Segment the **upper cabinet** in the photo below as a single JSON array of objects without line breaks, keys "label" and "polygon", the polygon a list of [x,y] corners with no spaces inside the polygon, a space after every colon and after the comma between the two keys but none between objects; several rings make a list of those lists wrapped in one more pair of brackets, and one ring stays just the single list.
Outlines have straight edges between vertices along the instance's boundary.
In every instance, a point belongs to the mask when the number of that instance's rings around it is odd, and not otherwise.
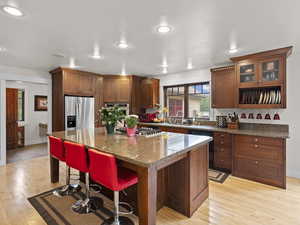
[{"label": "upper cabinet", "polygon": [[129,103],[130,101],[130,84],[131,80],[130,77],[114,76],[110,76],[108,77],[104,77],[104,83],[103,98],[105,103],[109,102],[110,103],[116,102],[119,103]]},{"label": "upper cabinet", "polygon": [[211,78],[212,82],[211,86],[212,94],[212,108],[235,108],[236,106],[236,80],[235,67],[233,66],[227,66],[229,67],[224,67],[211,69]]},{"label": "upper cabinet", "polygon": [[292,47],[283,48],[257,53],[244,56],[231,58],[235,65],[237,85],[236,91],[237,105],[238,108],[286,108],[286,63],[287,57],[292,53]]},{"label": "upper cabinet", "polygon": [[159,81],[158,79],[148,78],[144,78],[142,79],[141,80],[141,104],[142,108],[151,108],[155,107],[156,104],[159,104]]}]

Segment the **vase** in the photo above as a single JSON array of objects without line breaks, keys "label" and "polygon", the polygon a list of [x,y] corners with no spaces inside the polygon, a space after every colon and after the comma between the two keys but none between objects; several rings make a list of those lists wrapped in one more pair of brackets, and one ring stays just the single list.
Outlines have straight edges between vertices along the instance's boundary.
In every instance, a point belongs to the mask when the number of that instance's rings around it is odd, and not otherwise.
[{"label": "vase", "polygon": [[135,136],[136,134],[136,132],[137,128],[135,127],[133,128],[126,128],[127,134],[129,137]]},{"label": "vase", "polygon": [[113,124],[107,124],[106,126],[107,134],[114,134],[115,125]]}]

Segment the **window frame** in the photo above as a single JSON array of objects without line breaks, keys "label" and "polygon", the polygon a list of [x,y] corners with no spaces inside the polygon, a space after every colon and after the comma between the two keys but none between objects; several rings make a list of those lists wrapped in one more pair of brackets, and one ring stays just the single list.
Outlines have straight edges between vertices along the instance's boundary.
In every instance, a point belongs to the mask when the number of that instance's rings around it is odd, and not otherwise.
[{"label": "window frame", "polygon": [[[210,104],[209,102],[209,107],[211,110],[211,82],[209,81],[205,81],[203,82],[199,82],[183,84],[173,85],[163,86],[164,96],[164,107],[168,107],[167,104],[167,96],[168,98],[167,89],[170,88],[175,88],[184,87],[184,116],[183,118],[187,119],[191,118],[189,116],[189,88],[190,86],[201,85],[209,85],[210,88],[209,91],[210,100],[209,98]],[[204,118],[199,118],[204,120],[206,119]],[[209,113],[209,115],[211,111],[210,109]],[[209,116],[210,118],[210,115]]]}]

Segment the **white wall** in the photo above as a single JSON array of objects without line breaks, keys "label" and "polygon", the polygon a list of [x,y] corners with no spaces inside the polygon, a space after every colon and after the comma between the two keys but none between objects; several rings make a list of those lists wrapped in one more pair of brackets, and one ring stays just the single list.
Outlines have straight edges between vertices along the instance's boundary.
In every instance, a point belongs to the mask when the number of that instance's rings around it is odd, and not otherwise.
[{"label": "white wall", "polygon": [[6,121],[5,98],[5,90],[7,81],[17,81],[32,82],[42,84],[48,84],[48,93],[45,95],[48,95],[48,131],[52,131],[52,125],[51,127],[52,121],[52,88],[51,77],[49,73],[45,71],[31,70],[32,69],[21,68],[9,67],[0,65],[0,85],[1,83],[0,90],[0,115],[1,121],[0,126],[0,165],[5,164],[6,158],[6,142],[5,144],[6,136],[6,125],[5,121]]},{"label": "white wall", "polygon": [[39,123],[48,123],[48,111],[34,111],[34,96],[37,95],[48,96],[48,84],[41,84],[37,83],[25,82],[20,83],[17,81],[6,81],[6,88],[12,88],[23,89],[25,92],[25,100],[24,98],[25,106],[25,122],[24,126],[25,130],[25,145],[31,145],[35,144],[44,143],[47,141],[46,137],[39,137]]},{"label": "white wall", "polygon": [[[300,110],[300,90],[299,86],[300,82],[299,70],[300,54],[296,52],[291,55],[288,59],[287,66],[287,109],[266,110],[236,109],[211,110],[211,119],[214,119],[216,115],[221,114],[225,114],[225,115],[229,112],[236,112],[240,113],[243,112],[248,113],[253,112],[255,115],[259,112],[263,114],[270,113],[272,117],[277,111],[280,115],[281,120],[277,121],[271,120],[242,120],[242,122],[267,123],[282,124],[288,124],[290,129],[290,139],[287,140],[287,175],[290,176],[300,178],[300,165],[299,161],[300,157],[300,149],[297,147],[300,146],[300,118],[299,114]],[[198,82],[206,81],[210,81],[211,77],[210,68],[198,70],[174,74],[162,75],[155,78],[160,79],[160,92],[161,102],[163,105],[163,86],[180,84]]]}]

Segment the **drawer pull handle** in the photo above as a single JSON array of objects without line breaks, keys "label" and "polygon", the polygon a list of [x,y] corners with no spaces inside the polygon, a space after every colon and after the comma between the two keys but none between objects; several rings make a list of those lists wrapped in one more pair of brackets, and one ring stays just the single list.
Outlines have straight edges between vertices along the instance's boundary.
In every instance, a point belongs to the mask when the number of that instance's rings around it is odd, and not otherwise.
[{"label": "drawer pull handle", "polygon": [[256,148],[258,148],[258,145],[256,144],[253,146]]},{"label": "drawer pull handle", "polygon": [[221,134],[223,135],[219,135],[222,137],[224,137],[224,134]]},{"label": "drawer pull handle", "polygon": [[255,161],[256,166],[258,163],[258,161]]},{"label": "drawer pull handle", "polygon": [[220,151],[223,152],[224,152],[224,149],[222,147]]},{"label": "drawer pull handle", "polygon": [[258,139],[256,138],[253,140],[256,142],[258,142]]},{"label": "drawer pull handle", "polygon": [[223,141],[220,142],[223,146],[224,142]]}]

